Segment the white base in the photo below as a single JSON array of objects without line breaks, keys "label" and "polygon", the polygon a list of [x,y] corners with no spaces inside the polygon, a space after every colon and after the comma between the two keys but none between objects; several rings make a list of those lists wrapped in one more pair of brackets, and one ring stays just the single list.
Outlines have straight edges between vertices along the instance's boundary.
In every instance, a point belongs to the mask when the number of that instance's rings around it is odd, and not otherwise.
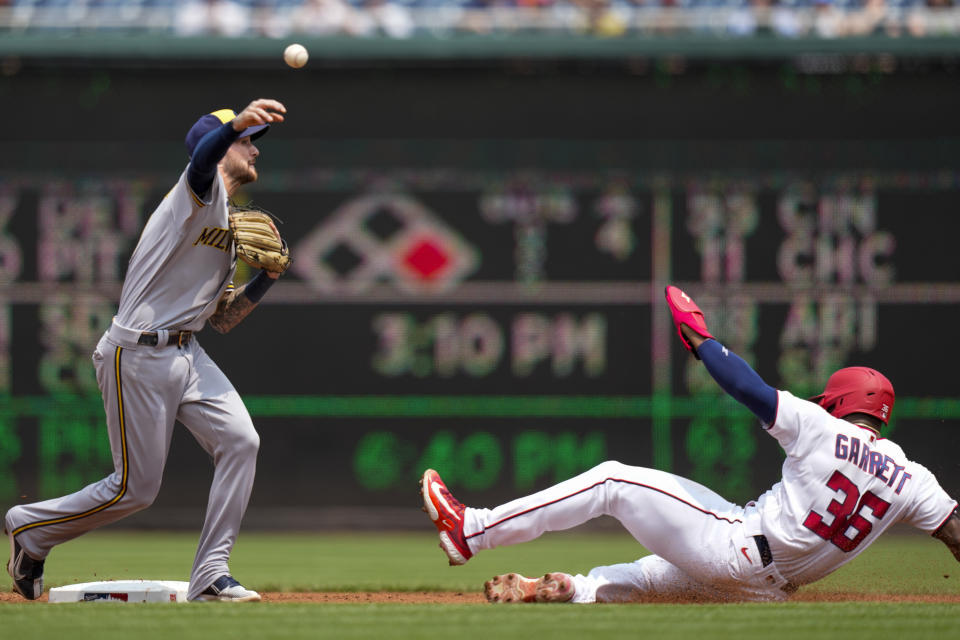
[{"label": "white base", "polygon": [[122,581],[106,581],[82,583],[53,588],[49,589],[49,602],[53,603],[93,601],[97,602],[186,602],[189,583],[180,581],[126,580]]}]

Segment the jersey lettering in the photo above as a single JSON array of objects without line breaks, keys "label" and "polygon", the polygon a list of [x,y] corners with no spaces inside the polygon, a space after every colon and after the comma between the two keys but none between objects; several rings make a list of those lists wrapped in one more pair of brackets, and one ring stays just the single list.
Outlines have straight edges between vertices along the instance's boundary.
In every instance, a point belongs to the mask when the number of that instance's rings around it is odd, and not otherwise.
[{"label": "jersey lettering", "polygon": [[876,451],[872,451],[869,464],[869,473],[877,477],[885,480],[882,475],[883,454]]},{"label": "jersey lettering", "polygon": [[[895,493],[899,495],[904,487],[906,481],[912,477],[912,474],[908,473],[904,473],[900,482],[895,492]],[[891,485],[892,487],[892,482]]]},{"label": "jersey lettering", "polygon": [[[860,498],[860,489],[837,469],[828,481],[827,486],[836,492],[844,494],[843,503],[833,499],[827,507],[827,511],[834,516],[830,524],[824,522],[823,516],[813,510],[809,512],[803,524],[821,538],[829,541],[846,553],[856,548],[872,531],[873,523],[862,516],[861,512],[866,506],[877,520],[882,519],[891,504],[869,491]],[[857,532],[852,538],[847,537],[847,533],[851,528]]]},{"label": "jersey lettering", "polygon": [[850,450],[850,455],[849,460],[856,462],[859,458],[860,444],[860,440],[857,438],[853,438],[851,443]]},{"label": "jersey lettering", "polygon": [[890,480],[886,474],[888,472],[891,465],[894,462],[893,459],[885,455],[882,461],[879,466],[877,477],[884,482],[888,482]]},{"label": "jersey lettering", "polygon": [[851,462],[862,470],[878,478],[886,483],[888,487],[893,487],[899,477],[900,482],[895,491],[899,496],[907,480],[912,476],[908,474],[900,475],[906,467],[896,463],[894,459],[877,451],[872,451],[856,437],[851,437],[841,433],[837,435],[835,442],[835,457],[840,460]]},{"label": "jersey lettering", "polygon": [[227,252],[230,246],[228,241],[230,237],[230,233],[229,229],[214,227],[204,227],[197,239],[193,244],[193,246],[200,244],[218,249],[222,251]]},{"label": "jersey lettering", "polygon": [[846,460],[849,453],[849,448],[847,442],[849,438],[843,434],[838,434],[835,443],[835,457],[842,460]]}]

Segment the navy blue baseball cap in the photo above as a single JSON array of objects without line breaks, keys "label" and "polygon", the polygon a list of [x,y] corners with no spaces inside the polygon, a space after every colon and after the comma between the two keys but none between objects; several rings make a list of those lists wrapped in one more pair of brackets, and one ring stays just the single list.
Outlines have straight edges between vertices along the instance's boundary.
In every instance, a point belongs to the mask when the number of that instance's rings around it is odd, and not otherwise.
[{"label": "navy blue baseball cap", "polygon": [[[220,109],[199,118],[186,135],[185,142],[188,152],[191,157],[198,142],[209,132],[231,121],[236,117],[236,113],[230,109]],[[270,124],[250,126],[239,134],[238,139],[249,136],[253,141],[265,134]]]}]

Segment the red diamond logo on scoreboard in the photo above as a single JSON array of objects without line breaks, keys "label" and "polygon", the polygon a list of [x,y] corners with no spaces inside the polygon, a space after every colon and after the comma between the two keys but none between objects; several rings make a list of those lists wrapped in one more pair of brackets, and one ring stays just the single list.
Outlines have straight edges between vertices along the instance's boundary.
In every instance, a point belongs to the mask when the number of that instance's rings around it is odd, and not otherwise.
[{"label": "red diamond logo on scoreboard", "polygon": [[[294,272],[318,290],[333,292],[363,293],[379,283],[391,282],[401,291],[408,294],[439,293],[452,290],[477,269],[480,259],[479,252],[453,228],[444,223],[442,216],[408,195],[386,193],[359,196],[343,204],[301,240],[293,251],[298,257],[292,268]],[[337,255],[350,257],[348,268],[337,265]],[[384,217],[391,222],[389,233],[379,233]]]},{"label": "red diamond logo on scoreboard", "polygon": [[475,251],[459,239],[456,234],[434,219],[419,219],[409,226],[406,232],[399,234],[393,243],[393,269],[398,287],[406,291],[424,293],[448,290],[472,271],[476,267],[477,257]]},{"label": "red diamond logo on scoreboard", "polygon": [[449,252],[439,237],[433,236],[424,236],[414,241],[408,249],[402,259],[403,263],[425,280],[431,280],[439,276],[444,269],[452,262]]}]

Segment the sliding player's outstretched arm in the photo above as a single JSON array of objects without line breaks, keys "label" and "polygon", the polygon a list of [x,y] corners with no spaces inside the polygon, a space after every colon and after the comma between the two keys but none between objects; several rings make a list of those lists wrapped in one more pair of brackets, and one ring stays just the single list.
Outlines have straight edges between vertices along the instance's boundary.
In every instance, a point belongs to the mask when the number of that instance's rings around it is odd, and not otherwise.
[{"label": "sliding player's outstretched arm", "polygon": [[702,311],[688,295],[676,287],[667,286],[666,297],[674,322],[684,346],[698,359],[702,360],[709,373],[726,392],[749,409],[765,424],[771,424],[775,419],[778,399],[776,389],[765,383],[755,371],[741,358],[717,341],[707,329]]}]

